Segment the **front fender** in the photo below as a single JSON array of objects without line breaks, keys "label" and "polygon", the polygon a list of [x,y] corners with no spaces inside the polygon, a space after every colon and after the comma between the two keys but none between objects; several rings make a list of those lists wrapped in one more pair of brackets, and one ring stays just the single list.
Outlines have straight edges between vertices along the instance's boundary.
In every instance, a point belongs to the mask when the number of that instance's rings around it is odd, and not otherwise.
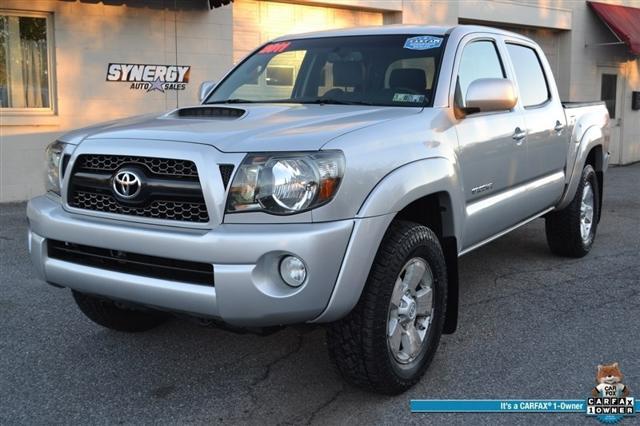
[{"label": "front fender", "polygon": [[370,193],[358,212],[357,217],[370,217],[399,212],[414,201],[431,194],[446,193],[449,198],[451,210],[443,214],[450,222],[445,224],[448,236],[454,236],[460,241],[459,234],[463,228],[464,197],[456,163],[445,157],[432,157],[407,164],[395,170],[383,178]]},{"label": "front fender", "polygon": [[336,284],[326,309],[313,322],[329,322],[337,320],[350,312],[359,300],[379,246],[389,225],[397,213],[414,201],[426,196],[438,193],[448,193],[451,211],[444,214],[450,218],[446,228],[452,232],[462,229],[463,200],[462,190],[455,165],[449,159],[437,157],[412,162],[395,170],[384,177],[369,194],[357,213],[355,225]]}]

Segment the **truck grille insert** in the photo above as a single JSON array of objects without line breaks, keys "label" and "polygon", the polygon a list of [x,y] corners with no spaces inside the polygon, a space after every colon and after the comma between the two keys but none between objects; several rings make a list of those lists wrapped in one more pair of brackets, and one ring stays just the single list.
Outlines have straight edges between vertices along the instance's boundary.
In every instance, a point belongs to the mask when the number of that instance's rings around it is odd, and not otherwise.
[{"label": "truck grille insert", "polygon": [[187,261],[151,256],[76,244],[55,240],[47,240],[48,256],[51,258],[92,267],[118,272],[180,282],[214,286],[213,266],[211,264]]},{"label": "truck grille insert", "polygon": [[89,170],[114,171],[127,164],[135,164],[144,165],[148,170],[157,175],[181,177],[189,177],[198,178],[197,170],[195,165],[192,161],[146,157],[139,157],[125,156],[86,154],[80,155],[76,161],[76,167]]},{"label": "truck grille insert", "polygon": [[230,164],[220,164],[219,167],[223,183],[225,190],[228,186],[234,169],[234,165]]},{"label": "truck grille insert", "polygon": [[82,191],[75,191],[71,205],[78,208],[97,211],[119,214],[145,217],[169,220],[177,220],[193,222],[208,222],[209,219],[206,207],[204,203],[190,203],[170,201],[154,201],[143,207],[134,207],[122,205],[112,196],[105,194],[93,193]]},{"label": "truck grille insert", "polygon": [[[156,219],[188,222],[193,223],[208,223],[209,217],[195,163],[188,160],[127,156],[84,154],[77,157],[69,182],[68,202],[71,207],[92,211]],[[137,185],[129,191],[134,193],[134,197],[124,197],[115,190],[114,179],[123,171],[132,172],[139,178]]]}]

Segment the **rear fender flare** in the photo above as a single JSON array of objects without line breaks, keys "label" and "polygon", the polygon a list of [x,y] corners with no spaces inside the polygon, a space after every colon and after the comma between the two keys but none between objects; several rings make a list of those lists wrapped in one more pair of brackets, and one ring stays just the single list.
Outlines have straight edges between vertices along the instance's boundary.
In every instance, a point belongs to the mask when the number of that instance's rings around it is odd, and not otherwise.
[{"label": "rear fender flare", "polygon": [[556,208],[558,210],[565,208],[571,201],[574,197],[582,174],[582,170],[586,162],[589,152],[596,146],[603,146],[602,154],[596,160],[596,171],[604,171],[607,165],[604,157],[605,135],[603,129],[597,126],[593,126],[585,131],[580,141],[575,161],[572,168],[570,178],[563,195]]}]

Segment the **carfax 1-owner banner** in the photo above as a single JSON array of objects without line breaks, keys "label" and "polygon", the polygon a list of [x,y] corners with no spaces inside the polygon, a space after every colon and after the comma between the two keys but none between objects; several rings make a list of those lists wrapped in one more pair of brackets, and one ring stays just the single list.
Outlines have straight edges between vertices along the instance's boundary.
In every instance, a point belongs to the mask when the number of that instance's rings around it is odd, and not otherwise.
[{"label": "carfax 1-owner banner", "polygon": [[412,412],[417,413],[555,413],[572,413],[585,415],[594,418],[604,424],[612,424],[620,422],[626,417],[635,416],[638,408],[637,403],[633,397],[590,397],[586,399],[566,400],[513,400],[509,399],[501,400],[496,399],[492,400],[412,400],[410,404]]},{"label": "carfax 1-owner banner", "polygon": [[631,390],[623,381],[623,376],[618,361],[610,364],[602,364],[597,366],[595,385],[591,390],[589,397],[585,399],[524,399],[520,400],[512,399],[459,399],[437,400],[411,400],[410,405],[412,413],[554,413],[572,413],[590,417],[604,424],[614,424],[635,416],[638,409],[637,403],[631,395]]}]

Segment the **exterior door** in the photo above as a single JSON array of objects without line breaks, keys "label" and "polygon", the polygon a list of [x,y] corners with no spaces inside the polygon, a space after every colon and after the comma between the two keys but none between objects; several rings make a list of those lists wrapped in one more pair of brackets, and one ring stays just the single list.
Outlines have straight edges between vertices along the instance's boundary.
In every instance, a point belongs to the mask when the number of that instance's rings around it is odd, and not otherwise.
[{"label": "exterior door", "polygon": [[[514,225],[513,220],[520,221],[509,207],[512,200],[509,196],[509,191],[521,184],[523,180],[522,172],[526,164],[526,149],[523,138],[514,139],[514,135],[523,133],[525,124],[521,111],[515,110],[468,114],[457,123],[456,128],[459,144],[459,152],[466,203],[466,223],[462,247],[468,247],[480,242]],[[490,38],[482,38],[470,41],[463,47],[457,71],[456,103],[463,107],[464,97],[468,87],[474,80],[484,78],[507,78],[497,41]]]},{"label": "exterior door", "polygon": [[[536,46],[520,41],[513,41],[507,40],[506,45],[515,75],[519,93],[519,102],[523,109],[527,135],[526,141],[527,155],[527,166],[524,172],[526,181],[534,181],[565,170],[570,135],[566,129],[566,121],[564,111],[557,93],[549,83],[552,79],[549,66],[541,52],[537,51]],[[533,209],[542,210],[548,207],[555,201],[552,190],[548,198],[542,197],[538,200],[543,204],[532,206]],[[557,198],[561,195],[562,188],[558,187]]]},{"label": "exterior door", "polygon": [[622,90],[624,85],[617,69],[612,67],[600,67],[598,70],[600,86],[600,100],[604,101],[608,110],[610,118],[610,162],[614,164],[621,164],[621,157],[622,111]]}]

